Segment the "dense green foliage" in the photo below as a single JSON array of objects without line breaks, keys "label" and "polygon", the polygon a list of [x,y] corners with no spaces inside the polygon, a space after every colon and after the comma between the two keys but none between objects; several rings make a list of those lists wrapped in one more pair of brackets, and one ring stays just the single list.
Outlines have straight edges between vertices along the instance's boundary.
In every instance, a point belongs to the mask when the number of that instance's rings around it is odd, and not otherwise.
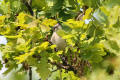
[{"label": "dense green foliage", "polygon": [[[6,36],[8,43],[5,45],[0,45],[0,49],[2,52],[2,57],[8,69],[4,74],[8,73],[12,70],[17,68],[19,64],[23,64],[22,65],[18,72],[23,72],[28,70],[32,67],[36,67],[36,70],[42,80],[47,80],[45,79],[52,80],[95,80],[103,78],[103,80],[120,80],[120,62],[119,64],[120,47],[120,0],[32,0],[32,2],[28,2],[31,0],[2,0],[0,6],[0,14],[3,14],[0,17],[0,35]],[[57,46],[50,43],[50,39],[53,32],[53,26],[57,24],[58,23],[63,27],[59,31],[58,29],[57,34],[66,40],[67,45],[65,49],[56,51]],[[90,19],[90,21],[87,25],[85,21]],[[0,70],[3,65],[0,61]],[[83,16],[79,15],[83,14]]]}]

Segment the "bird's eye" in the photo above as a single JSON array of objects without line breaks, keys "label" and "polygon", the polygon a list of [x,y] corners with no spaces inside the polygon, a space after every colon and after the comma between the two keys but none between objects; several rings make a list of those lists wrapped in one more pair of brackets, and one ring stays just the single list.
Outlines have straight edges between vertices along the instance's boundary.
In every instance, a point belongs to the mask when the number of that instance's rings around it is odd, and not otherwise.
[{"label": "bird's eye", "polygon": [[53,31],[55,31],[57,27],[55,25],[53,28]]}]

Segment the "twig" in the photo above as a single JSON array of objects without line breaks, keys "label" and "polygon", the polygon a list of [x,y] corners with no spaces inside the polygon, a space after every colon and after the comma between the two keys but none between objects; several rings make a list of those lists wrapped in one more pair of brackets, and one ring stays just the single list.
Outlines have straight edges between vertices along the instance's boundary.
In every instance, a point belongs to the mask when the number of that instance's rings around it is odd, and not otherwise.
[{"label": "twig", "polygon": [[54,70],[51,72],[56,72],[58,69]]},{"label": "twig", "polygon": [[32,67],[29,67],[29,80],[32,80]]}]

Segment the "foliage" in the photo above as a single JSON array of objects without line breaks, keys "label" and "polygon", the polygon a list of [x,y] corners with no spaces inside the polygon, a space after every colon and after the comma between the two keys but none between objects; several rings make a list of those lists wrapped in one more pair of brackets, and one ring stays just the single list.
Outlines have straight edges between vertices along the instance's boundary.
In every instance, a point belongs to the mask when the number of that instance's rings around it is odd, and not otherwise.
[{"label": "foliage", "polygon": [[[120,0],[33,0],[31,4],[28,1],[30,0],[2,0],[0,6],[0,14],[3,14],[0,17],[0,34],[6,37],[8,42],[5,46],[0,44],[0,49],[2,52],[2,57],[8,69],[4,74],[8,73],[12,70],[17,68],[19,64],[23,64],[19,71],[27,71],[31,67],[35,67],[37,72],[42,80],[50,79],[59,80],[83,80],[81,79],[95,80],[97,79],[96,74],[104,73],[106,75],[102,75],[98,77],[104,76],[104,80],[108,80],[106,78],[117,80],[115,76],[119,75],[119,71],[117,72],[119,65],[120,46],[120,13]],[[56,52],[57,46],[50,43],[50,39],[53,32],[53,26],[57,24],[58,22],[62,27],[62,29],[55,31],[59,36],[66,41],[66,47],[63,51],[58,49]],[[112,63],[111,59],[116,61],[116,64]],[[85,23],[85,20],[90,20],[88,24]],[[2,66],[2,64],[0,61],[0,70]],[[114,78],[110,77],[113,73]],[[75,18],[81,18],[78,20]]]}]

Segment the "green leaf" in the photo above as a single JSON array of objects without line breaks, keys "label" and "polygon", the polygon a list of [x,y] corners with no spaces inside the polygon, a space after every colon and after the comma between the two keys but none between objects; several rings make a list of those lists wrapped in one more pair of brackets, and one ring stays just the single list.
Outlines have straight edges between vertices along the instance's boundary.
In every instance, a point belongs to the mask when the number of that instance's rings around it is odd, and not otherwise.
[{"label": "green leaf", "polygon": [[11,8],[16,9],[14,10],[19,10],[21,7],[21,2],[19,0],[13,1],[11,0]]},{"label": "green leaf", "polygon": [[47,9],[46,13],[48,16],[48,14],[53,17],[53,16],[57,16],[55,15],[60,12],[63,6],[64,2],[64,0],[53,0],[53,6],[52,7]]},{"label": "green leaf", "polygon": [[46,0],[33,0],[32,3],[32,7],[34,8],[41,9],[45,9],[43,8],[47,7],[46,2]]},{"label": "green leaf", "polygon": [[0,60],[0,70],[1,70],[3,66]]},{"label": "green leaf", "polygon": [[[8,69],[2,74],[6,75],[9,74],[12,70],[16,68],[17,66],[15,63],[15,62],[10,61],[4,66]],[[9,65],[10,65],[10,66],[9,67]]]},{"label": "green leaf", "polygon": [[85,5],[86,5],[93,8],[98,8],[100,4],[100,0],[82,0],[84,4]]},{"label": "green leaf", "polygon": [[46,80],[49,76],[51,72],[50,71],[49,69],[50,65],[46,62],[48,62],[46,58],[44,57],[42,57],[40,61],[40,64],[39,62],[36,70],[39,74],[42,79],[42,80]]},{"label": "green leaf", "polygon": [[104,44],[106,49],[107,49],[111,52],[117,55],[119,55],[120,53],[120,40],[119,36],[120,36],[119,28],[114,29],[116,28],[109,28],[105,31],[107,40],[103,41]]},{"label": "green leaf", "polygon": [[92,46],[88,46],[87,50],[86,48],[83,54],[82,52],[83,59],[88,59],[88,60],[93,62],[94,63],[98,63],[102,61],[102,56],[105,56],[106,54],[106,53],[103,48],[104,48],[104,45],[102,44],[96,44]]},{"label": "green leaf", "polygon": [[10,7],[7,6],[10,6],[10,2],[8,2],[2,1],[0,5],[0,12],[1,10],[0,14],[6,14],[10,13]]},{"label": "green leaf", "polygon": [[57,33],[58,35],[62,37],[66,35],[66,32],[65,31],[61,29],[62,30],[58,30]]},{"label": "green leaf", "polygon": [[104,42],[105,48],[109,50],[111,52],[117,54],[115,55],[119,55],[120,53],[120,48],[116,41],[110,40],[108,40]]}]

